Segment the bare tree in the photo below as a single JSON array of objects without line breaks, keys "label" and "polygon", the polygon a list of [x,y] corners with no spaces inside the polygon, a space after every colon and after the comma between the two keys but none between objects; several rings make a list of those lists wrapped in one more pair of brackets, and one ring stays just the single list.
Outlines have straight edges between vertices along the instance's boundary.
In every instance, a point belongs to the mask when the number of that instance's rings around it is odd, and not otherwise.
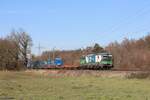
[{"label": "bare tree", "polygon": [[7,39],[0,39],[0,64],[1,70],[9,69],[13,70],[11,69],[19,69],[16,67],[18,67],[16,63],[17,63],[16,59],[15,58],[15,54],[16,50],[15,49],[14,50],[15,46],[14,42]]},{"label": "bare tree", "polygon": [[28,55],[31,51],[32,42],[32,38],[28,35],[29,34],[22,30],[19,31],[18,32],[12,31],[10,36],[9,37],[11,40],[15,42],[16,48],[15,48],[17,52],[15,53],[17,53],[16,58],[17,59],[23,61],[25,67],[26,65],[27,67],[28,61],[27,53]]},{"label": "bare tree", "polygon": [[142,70],[150,70],[149,66],[150,64],[150,35],[148,35],[144,37],[137,40],[130,39],[129,41],[129,39],[125,39],[120,43],[117,42],[109,44],[106,49],[112,53],[114,58],[114,60],[115,68],[122,69],[133,70],[137,69],[137,70],[141,69]]}]

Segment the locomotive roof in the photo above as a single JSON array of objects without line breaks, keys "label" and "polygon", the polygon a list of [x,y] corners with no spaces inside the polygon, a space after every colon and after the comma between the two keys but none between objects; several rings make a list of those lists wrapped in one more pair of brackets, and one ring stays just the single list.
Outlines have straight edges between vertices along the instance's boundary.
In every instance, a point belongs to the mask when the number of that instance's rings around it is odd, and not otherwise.
[{"label": "locomotive roof", "polygon": [[99,53],[97,54],[104,55],[111,55],[111,54],[107,52],[102,52],[104,53]]}]

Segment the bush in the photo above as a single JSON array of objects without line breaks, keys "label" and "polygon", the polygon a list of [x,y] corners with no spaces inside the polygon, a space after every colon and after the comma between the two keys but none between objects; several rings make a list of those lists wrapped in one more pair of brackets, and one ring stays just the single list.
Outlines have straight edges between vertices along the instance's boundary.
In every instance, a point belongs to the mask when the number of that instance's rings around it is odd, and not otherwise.
[{"label": "bush", "polygon": [[126,78],[131,79],[146,79],[150,78],[150,72],[141,72],[137,73],[132,73],[126,76]]}]

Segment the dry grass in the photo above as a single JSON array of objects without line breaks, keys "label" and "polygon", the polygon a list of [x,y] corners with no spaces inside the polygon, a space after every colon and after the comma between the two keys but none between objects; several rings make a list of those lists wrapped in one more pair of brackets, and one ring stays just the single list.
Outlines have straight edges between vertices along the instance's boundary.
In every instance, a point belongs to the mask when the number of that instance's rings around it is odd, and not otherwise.
[{"label": "dry grass", "polygon": [[36,73],[34,74],[39,74],[47,76],[70,76],[74,77],[85,76],[92,76],[108,78],[115,77],[126,78],[132,74],[134,73],[132,72],[136,73],[134,74],[143,73],[142,71],[134,71],[136,72],[133,71],[114,71],[108,70],[110,71],[95,70],[29,70],[26,72]]},{"label": "dry grass", "polygon": [[0,72],[0,100],[10,99],[15,100],[149,100],[150,98],[150,87],[149,89],[150,80],[146,79],[141,80],[137,79],[128,79],[120,77],[121,72],[113,72],[107,71],[109,72],[99,71],[53,71],[49,71],[41,70],[37,71],[33,70],[35,71],[19,72]]}]

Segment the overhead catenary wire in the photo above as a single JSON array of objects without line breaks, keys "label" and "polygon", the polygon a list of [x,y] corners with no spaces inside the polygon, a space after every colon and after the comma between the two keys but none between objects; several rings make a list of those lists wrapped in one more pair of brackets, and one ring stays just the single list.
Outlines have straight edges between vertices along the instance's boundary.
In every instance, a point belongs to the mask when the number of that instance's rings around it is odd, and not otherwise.
[{"label": "overhead catenary wire", "polygon": [[135,22],[132,21],[139,17],[145,15],[149,13],[150,11],[149,3],[146,4],[148,5],[143,7],[137,11],[132,15],[125,17],[127,18],[122,18],[122,19],[119,24],[117,24],[113,25],[109,32],[112,33],[116,32],[117,31],[121,28],[122,28],[123,25],[127,25]]}]

